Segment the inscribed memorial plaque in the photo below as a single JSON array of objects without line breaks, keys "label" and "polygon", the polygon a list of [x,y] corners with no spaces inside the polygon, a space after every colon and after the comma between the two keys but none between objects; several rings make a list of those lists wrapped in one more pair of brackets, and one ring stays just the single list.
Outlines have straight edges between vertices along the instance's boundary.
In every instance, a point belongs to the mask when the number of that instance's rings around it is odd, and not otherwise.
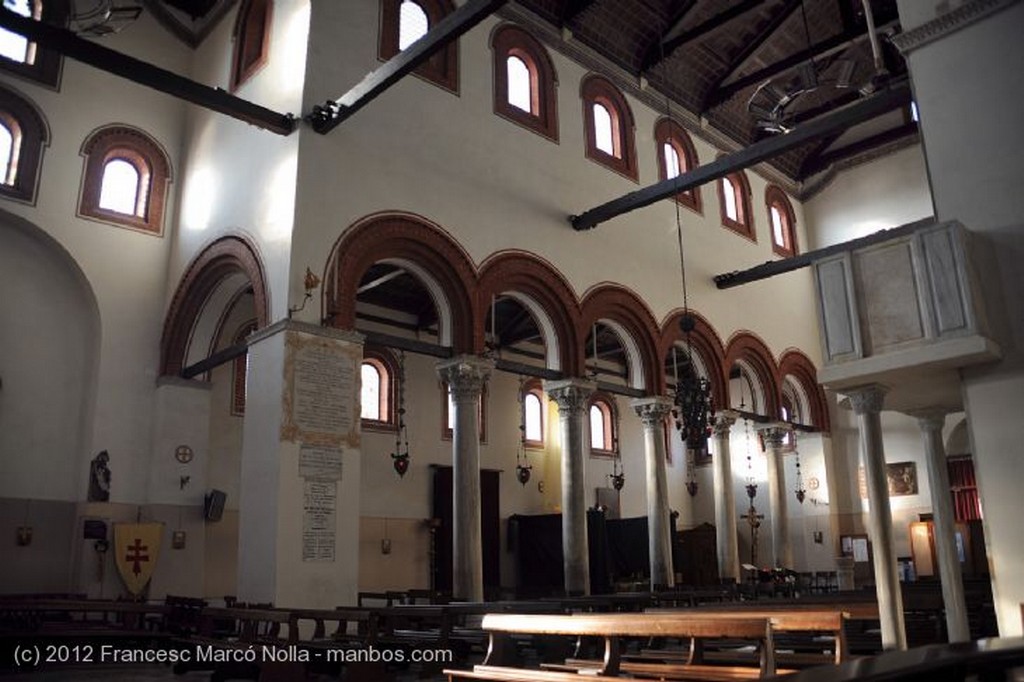
[{"label": "inscribed memorial plaque", "polygon": [[311,479],[304,479],[304,496],[302,552],[302,560],[310,562],[333,562],[335,558],[336,511],[337,495],[336,482]]},{"label": "inscribed memorial plaque", "polygon": [[323,446],[316,446],[301,444],[299,454],[299,476],[305,478],[335,481],[342,479],[343,453],[342,448]]},{"label": "inscribed memorial plaque", "polygon": [[285,384],[283,399],[285,408],[281,431],[281,439],[334,446],[344,443],[354,447],[358,447],[358,377],[356,372],[361,356],[361,348],[348,346],[343,342],[320,338],[304,338],[298,335],[291,335],[286,342]]}]

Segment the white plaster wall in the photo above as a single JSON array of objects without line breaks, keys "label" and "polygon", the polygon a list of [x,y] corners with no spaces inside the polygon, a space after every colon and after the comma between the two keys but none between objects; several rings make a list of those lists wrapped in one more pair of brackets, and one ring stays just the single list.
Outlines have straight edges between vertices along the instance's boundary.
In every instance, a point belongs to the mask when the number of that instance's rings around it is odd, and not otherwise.
[{"label": "white plaster wall", "polygon": [[923,152],[920,145],[913,145],[870,162],[841,171],[831,183],[804,205],[804,214],[810,227],[808,249],[816,249],[840,243],[931,216],[933,211]]}]

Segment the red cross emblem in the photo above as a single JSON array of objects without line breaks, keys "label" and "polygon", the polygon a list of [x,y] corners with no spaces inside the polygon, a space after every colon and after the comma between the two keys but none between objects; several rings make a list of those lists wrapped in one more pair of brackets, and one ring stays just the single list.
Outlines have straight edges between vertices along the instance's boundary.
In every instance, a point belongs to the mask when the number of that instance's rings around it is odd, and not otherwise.
[{"label": "red cross emblem", "polygon": [[140,562],[149,562],[149,555],[143,553],[148,551],[148,546],[142,544],[141,538],[135,538],[133,544],[128,546],[128,553],[125,557],[125,561],[133,563],[132,572],[138,576],[141,572]]}]

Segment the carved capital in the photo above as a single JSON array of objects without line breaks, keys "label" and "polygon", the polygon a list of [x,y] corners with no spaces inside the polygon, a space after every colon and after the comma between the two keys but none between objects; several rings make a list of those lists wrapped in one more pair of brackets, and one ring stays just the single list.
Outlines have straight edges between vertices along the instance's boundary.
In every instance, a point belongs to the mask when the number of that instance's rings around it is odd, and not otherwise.
[{"label": "carved capital", "polygon": [[938,409],[912,411],[907,413],[909,416],[914,417],[917,421],[920,429],[925,432],[941,432],[944,427],[948,410]]},{"label": "carved capital", "polygon": [[544,389],[548,396],[556,402],[561,418],[573,415],[582,415],[586,410],[589,398],[596,388],[596,383],[571,379],[548,382],[544,382]]},{"label": "carved capital", "polygon": [[857,415],[866,414],[877,414],[882,411],[884,404],[884,398],[889,389],[881,385],[871,385],[855,389],[851,389],[844,392],[849,399],[852,408]]},{"label": "carved capital", "polygon": [[635,399],[631,400],[631,405],[640,419],[645,428],[656,428],[661,426],[672,409],[672,402],[669,398],[661,396],[655,396]]},{"label": "carved capital", "polygon": [[716,437],[729,437],[731,427],[735,424],[736,418],[733,413],[724,411],[717,413],[713,427],[713,432]]},{"label": "carved capital", "polygon": [[495,365],[494,361],[470,355],[465,355],[438,363],[437,370],[439,377],[448,384],[452,396],[453,402],[474,401],[481,395],[483,388]]},{"label": "carved capital", "polygon": [[790,432],[788,428],[776,425],[764,427],[759,429],[759,431],[763,437],[766,447],[772,450],[780,450],[784,445],[784,441],[786,437]]}]

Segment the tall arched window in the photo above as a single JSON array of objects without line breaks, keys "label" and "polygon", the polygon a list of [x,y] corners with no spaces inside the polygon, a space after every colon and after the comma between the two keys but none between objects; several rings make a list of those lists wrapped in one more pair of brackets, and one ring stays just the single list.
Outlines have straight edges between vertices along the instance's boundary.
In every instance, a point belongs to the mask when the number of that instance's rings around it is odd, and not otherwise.
[{"label": "tall arched window", "polygon": [[780,188],[771,184],[766,191],[766,202],[771,229],[773,253],[785,257],[796,256],[797,250],[795,231],[795,214],[787,196]]},{"label": "tall arched window", "polygon": [[597,456],[612,456],[618,453],[617,420],[617,413],[610,397],[602,393],[596,393],[591,396],[590,405],[588,412],[590,425],[591,453]]},{"label": "tall arched window", "polygon": [[494,109],[496,114],[522,125],[552,140],[558,139],[555,93],[556,76],[549,55],[536,39],[520,28],[510,25],[503,25],[492,34],[492,48],[494,52]]},{"label": "tall arched window", "polygon": [[539,380],[533,379],[523,384],[521,398],[523,402],[522,426],[524,443],[526,447],[535,448],[540,448],[544,447],[545,400],[542,385]]},{"label": "tall arched window", "polygon": [[[0,28],[0,70],[7,71],[40,83],[48,87],[57,88],[60,79],[61,54],[53,49],[45,49],[14,32]],[[69,0],[3,0],[4,9],[11,12],[56,26],[66,26],[69,10]]]},{"label": "tall arched window", "polygon": [[86,158],[84,179],[78,215],[159,235],[163,227],[163,217],[167,187],[171,179],[169,162],[165,153],[157,143],[140,130],[123,126],[112,126],[96,131],[86,139],[81,152]]},{"label": "tall arched window", "polygon": [[[381,0],[381,14],[378,56],[382,61],[387,61],[413,44],[446,16],[455,10],[452,0]],[[458,40],[449,43],[416,69],[417,75],[455,93],[458,93]]]},{"label": "tall arched window", "polygon": [[[659,121],[655,128],[655,140],[658,147],[659,178],[663,180],[672,179],[697,167],[698,163],[697,155],[690,137],[678,123],[667,118]],[[696,211],[701,212],[701,202],[699,188],[694,188],[677,194],[676,199],[679,203]]]},{"label": "tall arched window", "polygon": [[361,418],[379,421],[382,413],[380,401],[382,378],[380,369],[372,362],[364,361],[361,366],[361,389],[360,393],[361,403]]},{"label": "tall arched window", "polygon": [[16,92],[0,86],[0,196],[12,199],[33,203],[38,183],[38,174],[43,149],[49,142],[49,129],[37,107]]},{"label": "tall arched window", "polygon": [[230,85],[232,91],[238,88],[265,65],[268,59],[273,0],[243,0],[239,9],[234,30],[234,47]]},{"label": "tall arched window", "polygon": [[755,241],[756,237],[753,218],[750,209],[750,186],[742,170],[722,178],[718,182],[722,225]]},{"label": "tall arched window", "polygon": [[364,349],[364,355],[361,367],[361,380],[360,399],[362,426],[371,430],[393,430],[397,423],[395,399],[398,379],[398,366],[392,353],[384,348],[371,347]]},{"label": "tall arched window", "polygon": [[633,116],[624,96],[608,80],[592,74],[582,82],[581,91],[584,107],[585,134],[587,157],[635,181],[638,177],[635,152]]},{"label": "tall arched window", "polygon": [[[236,416],[244,416],[246,403],[247,385],[248,352],[233,359],[232,370],[232,384],[231,415]],[[242,325],[236,333],[233,339],[233,345],[244,343],[249,335],[256,330],[257,326],[256,320],[250,320]]]}]

